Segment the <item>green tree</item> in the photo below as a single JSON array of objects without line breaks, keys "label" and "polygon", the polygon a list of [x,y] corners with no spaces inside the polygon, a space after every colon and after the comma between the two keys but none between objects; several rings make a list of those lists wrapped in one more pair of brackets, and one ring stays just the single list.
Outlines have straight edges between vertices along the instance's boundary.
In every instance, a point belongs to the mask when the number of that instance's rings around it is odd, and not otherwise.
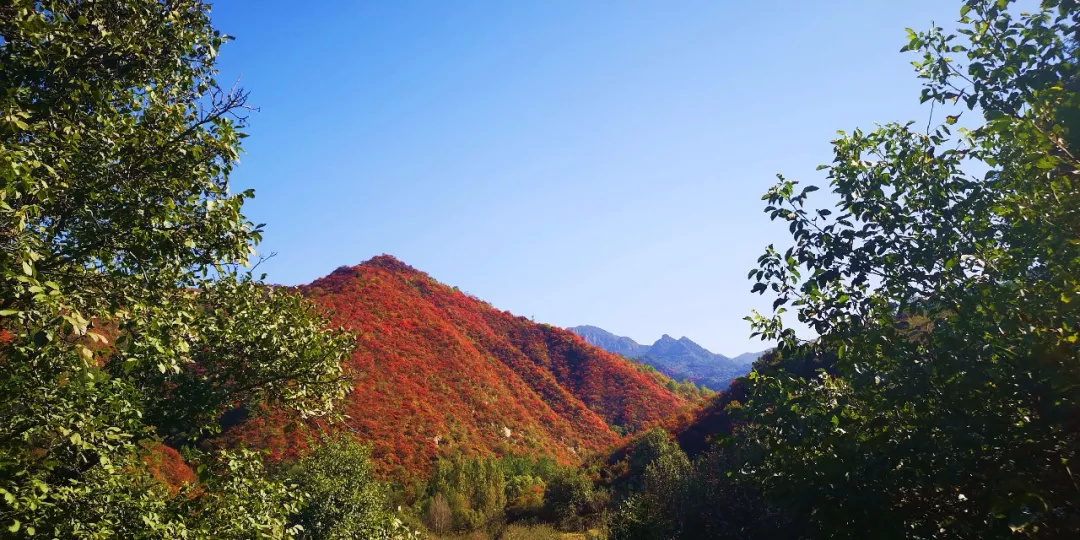
[{"label": "green tree", "polygon": [[299,496],[263,479],[257,455],[246,452],[189,455],[202,466],[200,485],[174,497],[143,471],[136,442],[149,436],[177,446],[216,433],[221,412],[234,407],[266,402],[308,416],[328,415],[349,387],[340,363],[350,351],[350,337],[326,328],[306,304],[287,292],[263,286],[244,271],[262,230],[245,219],[240,208],[252,192],[230,193],[228,178],[240,150],[247,94],[218,86],[213,62],[227,38],[210,26],[209,6],[197,0],[13,1],[0,6],[0,404],[0,520],[11,534],[43,533],[59,537],[104,536],[190,536],[249,537],[290,535],[284,521]]},{"label": "green tree", "polygon": [[596,487],[593,481],[582,469],[568,468],[561,470],[549,480],[544,496],[544,512],[546,519],[564,530],[584,530],[600,521],[602,509],[608,504],[608,496],[606,492]]},{"label": "green tree", "polygon": [[506,503],[506,476],[501,462],[495,458],[467,458],[456,456],[451,459],[439,460],[429,486],[430,493],[433,498],[441,496],[451,511],[453,528],[464,530],[477,529],[493,521],[501,520],[504,514]]},{"label": "green tree", "polygon": [[657,427],[648,431],[640,437],[628,460],[628,473],[631,480],[629,484],[630,490],[616,508],[610,519],[611,538],[620,540],[679,537],[684,532],[683,523],[687,515],[685,511],[692,502],[687,497],[692,465],[687,456],[675,442],[671,441],[667,433]]},{"label": "green tree", "polygon": [[370,462],[370,448],[361,444],[351,437],[344,436],[325,441],[287,471],[286,477],[305,497],[304,505],[294,519],[303,529],[300,537],[314,539],[389,538],[394,537],[393,516],[389,511],[388,489],[374,478]]},{"label": "green tree", "polygon": [[[937,125],[887,124],[869,132],[840,133],[827,172],[836,205],[829,209],[807,206],[814,188],[782,179],[765,197],[769,215],[787,221],[794,242],[786,251],[769,247],[752,274],[755,292],[776,294],[773,315],[752,317],[755,332],[779,343],[783,356],[836,354],[835,363],[811,378],[784,371],[754,373],[746,425],[736,439],[749,455],[736,472],[808,522],[808,534],[835,537],[908,537],[1065,536],[1080,529],[1080,485],[1076,476],[1080,387],[1080,83],[1075,42],[1080,9],[1075,1],[1045,0],[1037,12],[1018,14],[1008,0],[966,0],[961,7],[958,32],[910,32],[906,50],[919,52],[916,70],[925,83],[921,98],[947,113]],[[800,341],[781,318],[788,307],[820,336],[813,342]],[[960,128],[959,115],[969,117],[971,128]]]},{"label": "green tree", "polygon": [[[188,536],[199,538],[223,538],[240,540],[250,538],[281,538],[295,535],[301,530],[289,521],[289,516],[300,509],[304,499],[295,487],[274,481],[265,473],[261,460],[251,451],[242,450],[235,452],[223,452],[210,462],[212,466],[202,468],[200,489],[204,492],[196,494],[191,491],[173,499],[170,509],[178,532],[186,527]],[[147,536],[149,531],[135,528],[125,534],[132,536]],[[145,523],[153,516],[138,516]],[[113,516],[102,516],[108,519]]]},{"label": "green tree", "polygon": [[664,429],[655,427],[638,436],[632,444],[632,449],[628,456],[627,463],[628,468],[627,475],[629,477],[632,489],[640,491],[644,489],[644,485],[647,468],[664,456],[683,453],[681,449]]},{"label": "green tree", "polygon": [[538,514],[543,510],[546,484],[542,478],[529,475],[517,475],[509,478],[506,485],[507,491],[506,498],[507,504],[506,511],[509,518],[527,518]]}]

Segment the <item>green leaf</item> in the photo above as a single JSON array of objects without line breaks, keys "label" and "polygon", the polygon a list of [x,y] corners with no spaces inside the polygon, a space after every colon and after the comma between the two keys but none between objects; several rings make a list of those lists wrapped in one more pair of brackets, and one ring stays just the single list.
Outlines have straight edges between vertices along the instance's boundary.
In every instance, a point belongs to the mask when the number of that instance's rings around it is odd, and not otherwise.
[{"label": "green leaf", "polygon": [[1037,160],[1035,164],[1037,168],[1046,170],[1048,169],[1052,169],[1058,166],[1059,160],[1053,156],[1049,155],[1046,155]]}]

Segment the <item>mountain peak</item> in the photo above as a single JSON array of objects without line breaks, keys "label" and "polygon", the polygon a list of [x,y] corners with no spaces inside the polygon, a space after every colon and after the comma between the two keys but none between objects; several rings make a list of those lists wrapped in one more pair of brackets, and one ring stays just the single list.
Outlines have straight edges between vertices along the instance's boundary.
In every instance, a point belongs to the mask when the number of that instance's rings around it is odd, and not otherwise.
[{"label": "mountain peak", "polygon": [[599,327],[588,325],[576,326],[567,329],[584,339],[587,343],[605,350],[630,358],[636,358],[645,352],[649,347],[640,344],[628,337],[615,335]]},{"label": "mountain peak", "polygon": [[370,259],[359,266],[381,268],[396,273],[420,273],[418,270],[389,254],[381,254]]},{"label": "mountain peak", "polygon": [[650,346],[640,345],[627,337],[621,337],[594,326],[580,326],[568,329],[579,335],[591,344],[621,355],[636,359],[654,367],[662,373],[675,379],[687,379],[706,386],[714,390],[725,390],[732,379],[744,375],[750,370],[752,362],[761,353],[747,353],[739,356],[739,361],[734,361],[722,355],[711,352],[685,336],[676,339],[666,333]]},{"label": "mountain peak", "polygon": [[331,272],[328,276],[348,276],[355,275],[360,272],[362,268],[380,268],[396,274],[421,273],[421,272],[391,255],[387,254],[383,254],[374,257],[357,265],[344,265],[340,266]]},{"label": "mountain peak", "polygon": [[596,326],[590,325],[578,325],[580,326],[570,327],[568,329],[576,332],[580,330],[580,331],[585,332],[589,332],[606,335],[610,336],[615,337],[614,335],[607,331],[603,329]]}]

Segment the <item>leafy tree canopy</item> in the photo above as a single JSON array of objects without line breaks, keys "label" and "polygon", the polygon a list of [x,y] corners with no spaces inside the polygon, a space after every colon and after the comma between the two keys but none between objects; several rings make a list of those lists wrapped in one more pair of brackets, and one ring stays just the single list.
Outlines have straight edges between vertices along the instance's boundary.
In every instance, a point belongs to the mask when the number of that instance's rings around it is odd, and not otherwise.
[{"label": "leafy tree canopy", "polygon": [[[958,31],[910,31],[905,51],[916,52],[915,69],[924,83],[921,99],[951,113],[928,126],[895,123],[839,135],[827,173],[836,205],[812,207],[814,187],[783,179],[764,197],[770,217],[787,221],[793,242],[787,250],[770,247],[751,274],[756,292],[775,294],[774,313],[752,317],[755,331],[765,339],[778,340],[786,357],[836,352],[835,366],[808,379],[789,372],[757,373],[745,411],[751,421],[736,438],[749,456],[738,473],[806,520],[812,534],[857,537],[981,537],[1013,534],[1053,536],[1080,529],[1080,484],[1076,475],[1080,390],[1080,82],[1076,43],[1080,6],[1072,0],[1045,0],[1038,12],[1018,13],[1011,1],[966,0],[961,7]],[[780,317],[788,308],[820,336],[813,342],[800,341]]]},{"label": "leafy tree canopy", "polygon": [[386,486],[378,482],[374,477],[370,461],[370,448],[361,444],[348,435],[325,441],[300,460],[287,472],[287,476],[306,498],[306,503],[294,520],[302,527],[301,538],[324,539],[352,539],[357,538],[374,539],[411,538],[417,535],[408,529],[387,510],[389,493]]},{"label": "leafy tree canopy", "polygon": [[299,502],[296,494],[264,478],[257,455],[241,452],[206,454],[189,450],[189,462],[199,465],[200,483],[176,497],[145,471],[137,442],[148,437],[182,447],[217,431],[219,415],[235,406],[270,402],[309,416],[326,416],[348,388],[340,363],[350,351],[348,336],[330,330],[295,296],[264,286],[243,270],[261,236],[261,227],[246,220],[240,209],[253,192],[230,193],[228,179],[240,151],[247,94],[217,84],[214,62],[227,37],[210,26],[209,6],[197,0],[113,0],[104,2],[15,0],[0,6],[0,404],[0,524],[13,535],[42,533],[58,537],[157,536],[274,537],[293,532],[285,519]]}]

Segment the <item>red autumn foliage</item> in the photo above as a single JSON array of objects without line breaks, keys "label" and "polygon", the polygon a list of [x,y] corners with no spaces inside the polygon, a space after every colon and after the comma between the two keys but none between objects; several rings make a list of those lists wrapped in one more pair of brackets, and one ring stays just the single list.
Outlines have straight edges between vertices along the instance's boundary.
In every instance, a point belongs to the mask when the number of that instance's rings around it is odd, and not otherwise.
[{"label": "red autumn foliage", "polygon": [[[629,361],[589,345],[572,332],[515,316],[441,283],[385,254],[355,267],[343,267],[299,290],[329,314],[333,323],[358,333],[358,346],[349,363],[356,384],[345,405],[345,428],[373,446],[373,459],[382,475],[426,475],[438,455],[459,451],[468,454],[547,454],[565,462],[576,462],[584,452],[601,450],[620,440],[613,426],[634,430],[675,414],[687,402],[664,387],[660,380],[634,367]],[[266,448],[279,457],[294,454],[308,435],[300,430],[287,433],[284,418],[263,414],[242,424],[231,434],[251,445]]]},{"label": "red autumn foliage", "polygon": [[145,441],[140,445],[144,448],[143,461],[152,477],[166,486],[173,495],[177,494],[184,485],[196,481],[196,474],[183,458],[178,451],[166,445],[153,441]]}]

